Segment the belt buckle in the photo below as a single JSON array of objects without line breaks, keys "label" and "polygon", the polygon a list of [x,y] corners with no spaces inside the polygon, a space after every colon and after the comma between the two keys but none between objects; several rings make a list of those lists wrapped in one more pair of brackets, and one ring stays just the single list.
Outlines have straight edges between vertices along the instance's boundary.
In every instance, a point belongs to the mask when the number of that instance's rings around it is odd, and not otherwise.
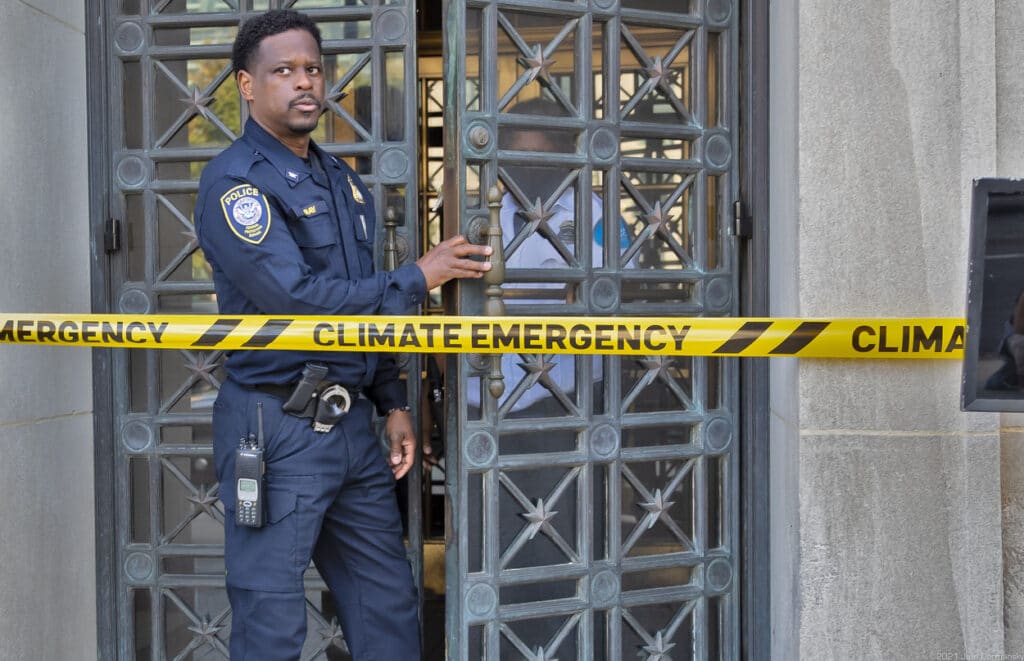
[{"label": "belt buckle", "polygon": [[337,384],[332,384],[322,390],[319,394],[313,419],[313,428],[315,432],[325,433],[330,431],[337,423],[350,409],[352,401],[351,395],[346,388]]}]

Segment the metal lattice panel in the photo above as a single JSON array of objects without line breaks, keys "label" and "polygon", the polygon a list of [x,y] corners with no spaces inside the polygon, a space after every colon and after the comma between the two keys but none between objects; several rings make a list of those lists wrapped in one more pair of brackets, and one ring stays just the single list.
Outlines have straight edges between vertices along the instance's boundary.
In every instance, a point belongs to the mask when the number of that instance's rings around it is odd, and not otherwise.
[{"label": "metal lattice panel", "polygon": [[[115,257],[113,305],[122,313],[211,313],[216,310],[209,269],[197,247],[192,217],[198,178],[204,164],[239,135],[245,118],[230,70],[230,48],[240,22],[257,12],[276,7],[291,7],[311,14],[323,31],[328,107],[314,138],[331,153],[349,161],[373,190],[378,208],[393,214],[404,246],[418,246],[415,38],[415,3],[378,0],[123,0],[111,2],[106,35],[110,99],[114,99],[110,120],[111,212],[124,223],[125,248]],[[118,655],[124,659],[226,659],[231,618],[223,586],[222,517],[212,459],[211,406],[224,375],[221,352],[116,352],[114,362],[116,508],[114,532],[117,539]],[[310,632],[303,658],[338,658],[345,645],[324,598],[323,585],[312,569],[306,580]],[[413,509],[410,546],[419,549],[418,509]],[[410,379],[410,401],[418,402],[419,382]],[[415,359],[405,367],[419,373]]]},{"label": "metal lattice panel", "polygon": [[[448,414],[460,437],[448,453],[448,481],[452,502],[448,580],[448,617],[452,659],[713,659],[739,656],[738,573],[737,371],[735,363],[715,358],[522,355],[503,359],[504,393],[489,396],[489,360],[472,355],[451,360],[460,396]],[[730,1],[594,0],[590,3],[463,1],[449,4],[447,31],[466,38],[448,40],[445,199],[459,206],[461,232],[488,213],[487,188],[500,188],[507,276],[503,294],[509,314],[727,315],[737,313],[737,262],[726,216],[737,187],[737,7]],[[458,309],[464,314],[482,313],[483,288],[463,284]]]}]

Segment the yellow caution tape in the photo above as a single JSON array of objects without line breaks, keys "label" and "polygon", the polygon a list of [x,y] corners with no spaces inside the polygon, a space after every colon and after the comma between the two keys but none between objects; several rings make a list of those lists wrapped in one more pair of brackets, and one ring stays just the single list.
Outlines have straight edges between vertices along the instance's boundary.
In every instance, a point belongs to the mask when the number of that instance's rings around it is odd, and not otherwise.
[{"label": "yellow caution tape", "polygon": [[377,316],[359,317],[265,316],[0,314],[0,342],[34,344],[161,349],[223,350],[251,349],[398,352],[587,354],[839,358],[939,358],[962,359],[965,340],[965,320],[952,318],[843,318],[825,319],[666,317],[523,317]]}]

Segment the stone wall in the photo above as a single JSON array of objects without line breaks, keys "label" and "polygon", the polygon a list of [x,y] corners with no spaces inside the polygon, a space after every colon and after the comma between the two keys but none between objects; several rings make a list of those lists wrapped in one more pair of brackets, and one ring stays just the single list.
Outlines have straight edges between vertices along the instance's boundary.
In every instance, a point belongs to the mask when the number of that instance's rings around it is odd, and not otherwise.
[{"label": "stone wall", "polygon": [[[0,345],[0,374],[4,375],[0,408],[0,515],[5,527],[0,539],[0,659],[85,659],[94,657],[96,648],[95,536],[94,531],[91,356],[86,349]],[[0,84],[0,200],[5,201],[0,220],[0,261],[4,282],[0,289],[0,311],[88,312],[90,308],[84,4],[59,0],[6,0],[0,3]]]},{"label": "stone wall", "polygon": [[[1005,650],[1007,654],[1024,655],[1024,415],[1006,414],[1001,417],[1001,483],[1003,514],[1004,598]],[[1024,178],[1024,72],[1020,65],[1024,58],[1024,41],[1020,37],[1024,28],[1024,5],[1013,0],[998,0],[996,4],[996,95],[997,175],[1003,177]]]},{"label": "stone wall", "polygon": [[[828,0],[789,0],[772,6],[772,292],[773,314],[805,316],[962,316],[964,312],[971,180],[997,172],[997,104],[1007,86],[997,82],[997,3],[929,0],[841,3]],[[973,657],[1004,652],[999,416],[959,412],[959,363],[935,362],[802,361],[773,362],[773,651],[779,659],[912,659]]]}]

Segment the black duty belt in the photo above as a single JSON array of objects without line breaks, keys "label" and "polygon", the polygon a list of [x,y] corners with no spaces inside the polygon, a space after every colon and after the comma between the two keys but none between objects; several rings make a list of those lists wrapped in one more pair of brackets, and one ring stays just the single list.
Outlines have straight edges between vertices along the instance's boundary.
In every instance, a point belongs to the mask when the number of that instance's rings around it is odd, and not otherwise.
[{"label": "black duty belt", "polygon": [[295,384],[282,385],[274,384],[258,384],[247,386],[248,389],[264,393],[282,400],[288,400],[295,388]]},{"label": "black duty belt", "polygon": [[[250,390],[255,390],[285,400],[289,399],[299,382],[295,382],[290,384],[264,384],[246,385],[244,387]],[[358,387],[342,386],[349,392],[354,399],[362,395],[362,389]],[[322,390],[332,385],[341,385],[328,382],[323,382],[318,389]]]}]

